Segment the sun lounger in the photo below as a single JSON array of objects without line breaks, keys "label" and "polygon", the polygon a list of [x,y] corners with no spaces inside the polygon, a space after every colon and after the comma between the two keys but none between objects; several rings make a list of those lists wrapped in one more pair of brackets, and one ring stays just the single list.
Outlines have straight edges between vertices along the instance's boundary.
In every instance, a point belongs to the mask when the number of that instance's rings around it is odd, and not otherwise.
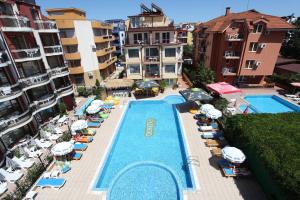
[{"label": "sun lounger", "polygon": [[65,183],[65,179],[61,178],[42,178],[37,182],[36,186],[39,187],[43,188],[47,187],[56,188],[61,188]]},{"label": "sun lounger", "polygon": [[75,143],[74,146],[74,150],[83,151],[85,151],[87,149],[88,145],[87,144],[79,143]]},{"label": "sun lounger", "polygon": [[199,126],[199,131],[203,131],[201,132],[208,131],[212,131],[213,129],[213,127],[211,126]]},{"label": "sun lounger", "polygon": [[37,192],[32,190],[28,192],[25,197],[24,200],[34,200],[34,199],[37,194]]},{"label": "sun lounger", "polygon": [[64,173],[62,174],[66,173],[71,170],[71,168],[68,164],[64,164],[60,169],[61,173]]},{"label": "sun lounger", "polygon": [[78,152],[76,152],[72,155],[72,159],[75,160],[80,160],[82,156],[82,154]]},{"label": "sun lounger", "polygon": [[289,98],[297,98],[299,96],[292,94],[285,94],[283,95]]},{"label": "sun lounger", "polygon": [[222,147],[227,145],[227,141],[223,139],[221,140],[222,139],[215,140],[211,139],[207,139],[205,142],[206,146],[211,147]]},{"label": "sun lounger", "polygon": [[75,138],[75,141],[78,142],[85,143],[89,143],[93,141],[93,137],[86,136],[83,136]]},{"label": "sun lounger", "polygon": [[0,174],[2,174],[5,178],[6,180],[10,182],[14,182],[20,179],[23,175],[21,171],[19,170],[14,171],[10,172],[7,172],[9,171],[3,169],[2,167],[0,170]]},{"label": "sun lounger", "polygon": [[92,128],[96,128],[100,127],[101,123],[100,121],[92,121],[94,122],[91,121],[87,123],[88,125],[88,127]]},{"label": "sun lounger", "polygon": [[106,119],[110,116],[108,114],[104,113],[100,113],[99,116],[104,119]]},{"label": "sun lounger", "polygon": [[208,132],[202,132],[204,133],[200,136],[204,139],[222,139],[224,138],[222,133],[217,131],[206,131]]},{"label": "sun lounger", "polygon": [[5,192],[6,192],[8,188],[7,187],[7,182],[3,181],[0,181],[0,195],[1,195]]},{"label": "sun lounger", "polygon": [[49,141],[42,140],[36,139],[35,138],[35,142],[38,147],[43,148],[48,148],[52,146],[52,143]]},{"label": "sun lounger", "polygon": [[210,150],[213,156],[221,156],[222,155],[221,150],[220,148],[216,147],[215,147]]},{"label": "sun lounger", "polygon": [[206,118],[205,114],[195,114],[194,117],[194,119],[198,120],[201,119]]},{"label": "sun lounger", "polygon": [[225,177],[236,177],[236,174],[235,174],[233,169],[232,168],[224,167],[222,168],[221,168]]},{"label": "sun lounger", "polygon": [[52,178],[50,177],[54,178],[57,178],[59,176],[60,172],[59,170],[52,170],[54,171],[49,171],[44,173],[43,176],[45,178]]},{"label": "sun lounger", "polygon": [[15,157],[13,157],[12,160],[16,162],[22,169],[26,169],[32,167],[34,163],[34,161],[32,161],[29,159],[24,159],[26,158],[22,159]]}]

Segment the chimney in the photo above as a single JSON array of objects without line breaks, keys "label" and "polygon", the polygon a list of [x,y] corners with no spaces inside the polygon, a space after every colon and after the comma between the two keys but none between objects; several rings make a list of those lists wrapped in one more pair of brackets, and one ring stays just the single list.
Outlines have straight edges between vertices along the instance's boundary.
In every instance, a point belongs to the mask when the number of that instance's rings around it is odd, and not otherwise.
[{"label": "chimney", "polygon": [[226,7],[225,17],[226,16],[230,14],[230,7]]}]

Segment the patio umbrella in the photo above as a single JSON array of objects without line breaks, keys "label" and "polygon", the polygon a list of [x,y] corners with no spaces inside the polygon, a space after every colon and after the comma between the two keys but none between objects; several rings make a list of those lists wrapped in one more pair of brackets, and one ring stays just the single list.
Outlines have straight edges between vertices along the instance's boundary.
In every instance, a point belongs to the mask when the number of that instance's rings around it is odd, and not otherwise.
[{"label": "patio umbrella", "polygon": [[86,110],[86,112],[90,114],[94,114],[100,111],[100,107],[94,104],[94,105],[89,106]]},{"label": "patio umbrella", "polygon": [[239,164],[244,162],[246,158],[246,157],[243,152],[239,149],[234,147],[228,147],[230,146],[226,147],[221,150],[223,158],[229,161],[229,162]]},{"label": "patio umbrella", "polygon": [[13,160],[8,157],[6,157],[6,167],[11,168],[15,170],[15,169],[20,168],[20,165]]},{"label": "patio umbrella", "polygon": [[95,106],[93,105],[100,106],[104,104],[105,103],[101,100],[95,100],[91,102],[91,106]]},{"label": "patio umbrella", "polygon": [[143,89],[149,89],[155,87],[159,87],[159,85],[156,81],[150,80],[144,79],[146,80],[139,80],[135,82],[138,88]]},{"label": "patio umbrella", "polygon": [[52,154],[55,156],[63,156],[73,151],[74,147],[74,145],[72,143],[68,142],[60,142],[62,143],[57,143],[51,150]]},{"label": "patio umbrella", "polygon": [[210,110],[215,109],[213,105],[209,104],[203,104],[202,106],[201,104],[200,110],[201,112],[206,113]]},{"label": "patio umbrella", "polygon": [[182,90],[178,92],[184,97],[186,101],[209,101],[213,99],[207,92],[199,88],[191,88],[193,89]]},{"label": "patio umbrella", "polygon": [[75,121],[71,126],[71,130],[74,131],[80,130],[84,129],[88,127],[87,122],[84,120],[77,120],[79,121]]},{"label": "patio umbrella", "polygon": [[222,112],[216,109],[211,109],[206,112],[206,117],[212,119],[217,119],[221,117],[222,117]]}]

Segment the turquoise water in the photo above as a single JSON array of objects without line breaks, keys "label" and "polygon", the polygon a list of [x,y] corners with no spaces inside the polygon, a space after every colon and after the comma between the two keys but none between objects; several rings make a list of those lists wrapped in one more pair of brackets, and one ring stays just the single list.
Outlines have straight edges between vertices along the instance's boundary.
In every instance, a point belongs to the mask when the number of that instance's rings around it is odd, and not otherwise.
[{"label": "turquoise water", "polygon": [[[297,106],[275,95],[258,95],[256,96],[253,95],[249,96],[245,96],[245,98],[244,98],[250,105],[249,113],[274,113],[293,112],[300,112],[300,107]],[[246,106],[242,105],[241,104],[240,109],[242,111],[246,110]]]},{"label": "turquoise water", "polygon": [[[186,154],[185,145],[181,130],[181,127],[174,104],[183,103],[184,99],[180,96],[175,95],[166,97],[164,100],[134,101],[130,102],[121,123],[117,134],[115,138],[109,154],[104,165],[100,171],[93,190],[109,190],[114,181],[126,167],[138,163],[149,162],[168,167],[178,179],[178,184],[181,189],[193,188],[193,182],[190,168],[183,166],[187,158]],[[166,193],[170,192],[176,196],[172,191],[174,188],[174,183],[162,173],[154,173],[158,170],[148,167],[147,170],[141,170],[135,174],[130,172],[130,177],[136,177],[123,179],[121,185],[135,186],[132,190],[137,192],[131,195],[145,194],[137,191],[148,191],[149,185],[157,185],[154,187],[158,189],[163,187]],[[149,137],[145,137],[145,130],[146,120],[151,118],[156,120],[153,135]],[[147,199],[160,199],[154,197],[158,190],[152,191],[149,190]],[[149,184],[145,184],[145,180],[153,180]],[[142,195],[136,199],[144,199]],[[119,198],[110,198],[114,200]]]}]

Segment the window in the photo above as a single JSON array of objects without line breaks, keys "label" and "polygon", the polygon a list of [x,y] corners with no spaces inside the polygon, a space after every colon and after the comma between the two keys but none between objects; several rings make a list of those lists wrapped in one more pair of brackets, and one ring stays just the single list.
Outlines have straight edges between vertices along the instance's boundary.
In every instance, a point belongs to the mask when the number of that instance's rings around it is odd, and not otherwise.
[{"label": "window", "polygon": [[78,46],[76,45],[67,45],[69,46],[64,46],[64,51],[67,53],[74,53],[78,52]]},{"label": "window", "polygon": [[3,135],[1,138],[7,148],[11,148],[20,140],[25,137],[26,134],[31,133],[30,129],[28,125],[26,125],[22,127],[9,132]]},{"label": "window", "polygon": [[146,57],[158,57],[159,56],[159,52],[157,48],[147,48],[146,47],[145,52]]},{"label": "window", "polygon": [[14,116],[20,114],[20,108],[16,100],[14,98],[13,100],[7,101],[0,103],[0,119],[4,120],[10,118],[10,116]]},{"label": "window", "polygon": [[82,84],[80,85],[84,84],[84,79],[82,75],[74,75],[74,80],[76,84]]},{"label": "window", "polygon": [[130,74],[140,74],[140,65],[129,65],[129,68]]},{"label": "window", "polygon": [[144,43],[147,43],[148,41],[148,34],[146,33],[144,33],[144,38],[143,39]]},{"label": "window", "polygon": [[131,58],[139,58],[139,49],[128,49],[128,57]]},{"label": "window", "polygon": [[140,44],[142,42],[143,38],[142,37],[142,33],[136,33],[138,34],[134,34],[134,44]]},{"label": "window", "polygon": [[165,51],[165,57],[176,57],[176,48],[166,48]]},{"label": "window", "polygon": [[246,63],[245,69],[251,69],[255,68],[255,62],[257,61],[253,60],[247,60]]},{"label": "window", "polygon": [[0,68],[0,86],[2,86],[9,85],[9,81],[3,68]]},{"label": "window", "polygon": [[160,33],[155,33],[155,43],[160,43]]},{"label": "window", "polygon": [[69,67],[80,67],[81,65],[81,60],[69,60],[68,63]]},{"label": "window", "polygon": [[138,28],[140,25],[140,21],[138,17],[133,17],[132,19],[131,26],[132,24],[132,28]]},{"label": "window", "polygon": [[170,43],[170,33],[168,32],[164,32],[166,33],[162,33],[162,43]]},{"label": "window", "polygon": [[253,32],[256,33],[261,33],[263,29],[263,25],[261,24],[256,24],[254,27]]},{"label": "window", "polygon": [[256,52],[258,48],[258,43],[256,42],[251,42],[249,47],[249,51],[252,52]]},{"label": "window", "polygon": [[165,73],[175,73],[175,64],[167,64],[169,65],[165,65]]}]

